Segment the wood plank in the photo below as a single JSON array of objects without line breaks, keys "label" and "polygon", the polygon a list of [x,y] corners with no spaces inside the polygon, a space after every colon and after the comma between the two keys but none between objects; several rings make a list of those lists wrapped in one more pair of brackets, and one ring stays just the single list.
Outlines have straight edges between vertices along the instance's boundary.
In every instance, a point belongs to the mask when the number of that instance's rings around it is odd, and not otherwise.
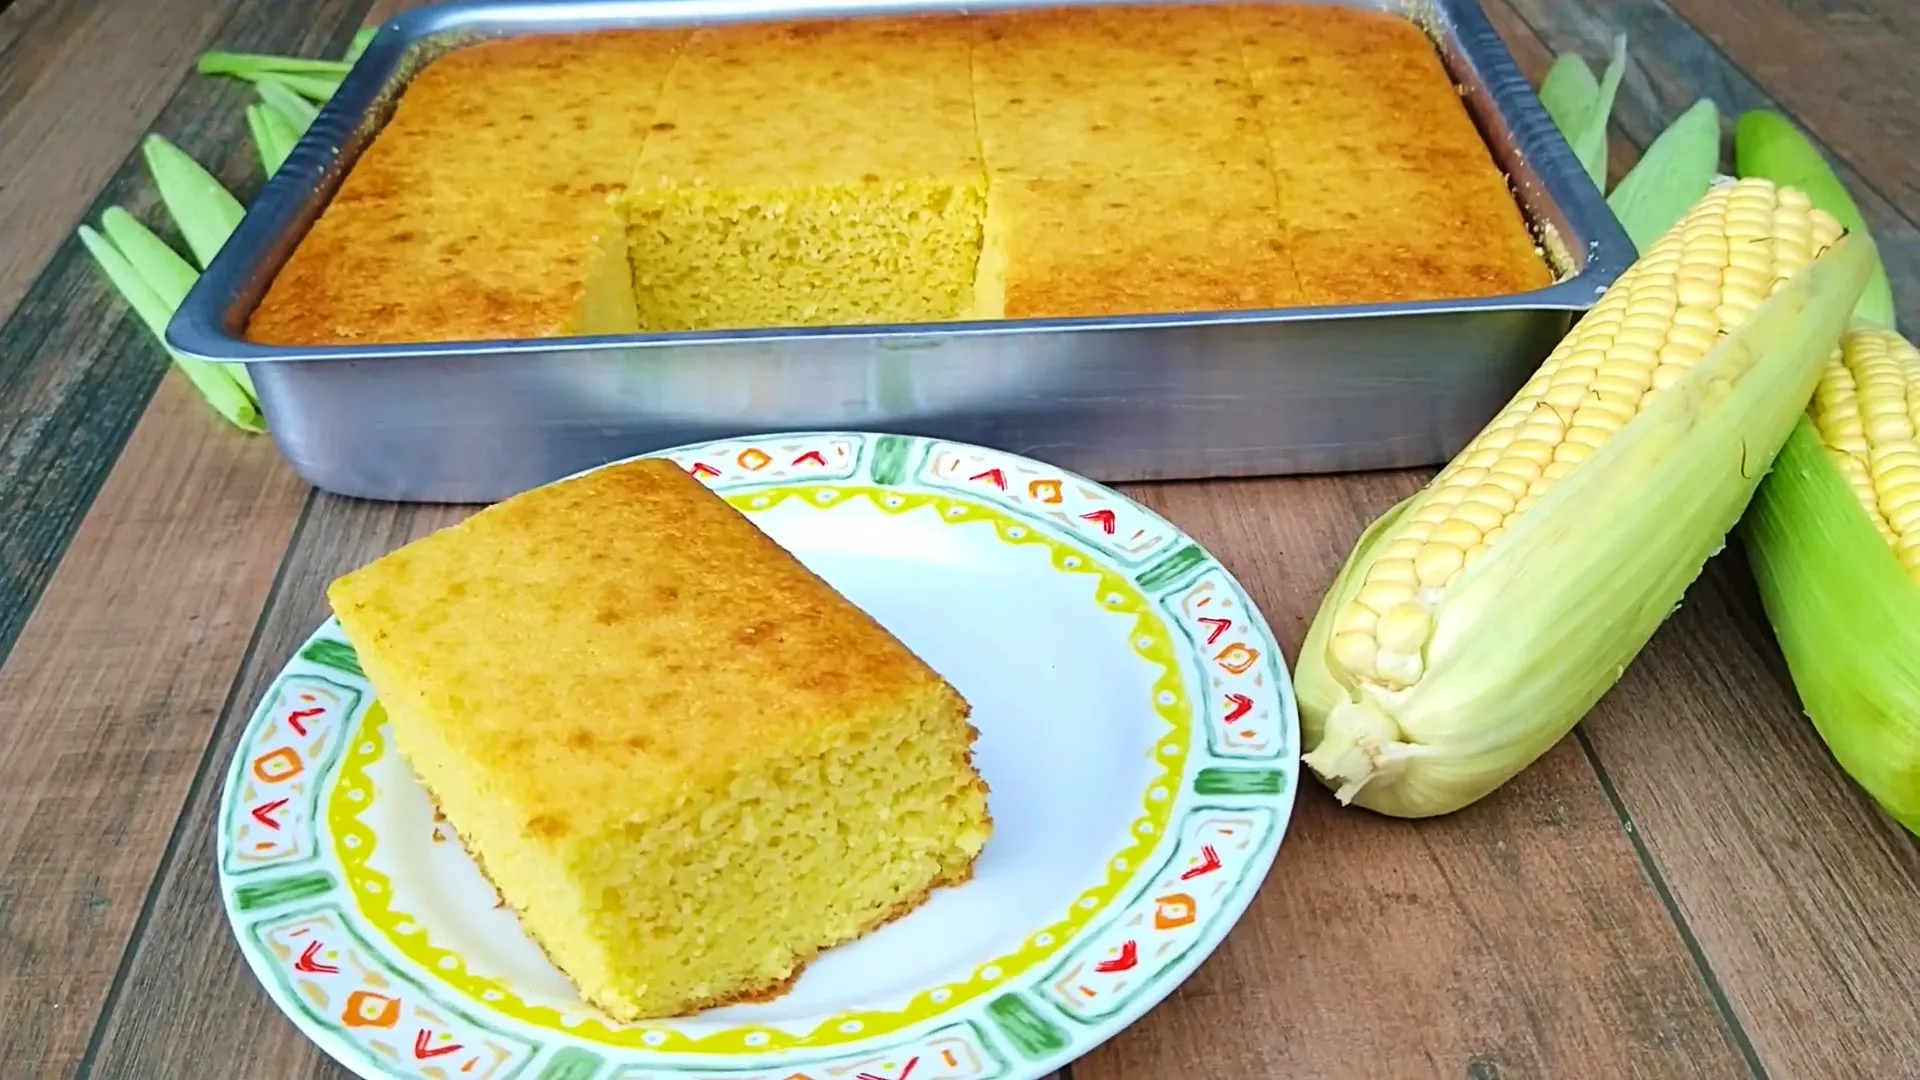
[{"label": "wood plank", "polygon": [[[1860,1075],[1920,1075],[1920,1008],[1911,997],[1912,972],[1920,968],[1920,844],[1877,812],[1839,770],[1800,711],[1738,547],[1714,561],[1683,607],[1581,728],[1657,872],[1662,877],[1758,1058],[1772,1076],[1824,1075],[1840,1060]],[[1628,23],[1637,57],[1652,53],[1647,79],[1627,81],[1619,114],[1632,139],[1645,139],[1685,101],[1682,78],[1713,89],[1721,103],[1748,95],[1753,87],[1703,40],[1673,41],[1692,30],[1672,18]],[[1606,36],[1605,18],[1646,18],[1648,5],[1610,3],[1600,8],[1511,0],[1529,27],[1541,27],[1555,48],[1589,47]],[[1889,260],[1904,319],[1915,318],[1920,282]],[[1879,212],[1906,251],[1914,230],[1882,203]]]},{"label": "wood plank", "polygon": [[[69,1075],[83,1057],[165,851],[183,841],[174,825],[308,494],[266,439],[240,435],[210,411],[133,318],[125,316],[78,247],[68,247],[0,333],[0,657],[0,825],[0,1060],[36,1063],[37,1075]],[[168,101],[159,127],[232,181],[255,170],[232,88],[199,78]],[[217,37],[227,47],[314,52],[342,48],[365,3],[309,4],[297,19],[267,0],[243,6]],[[99,201],[151,211],[138,165],[126,164]],[[16,58],[33,52],[50,15],[22,21],[14,11],[5,43]]]},{"label": "wood plank", "polygon": [[[233,435],[209,412],[185,378],[169,374],[0,676],[0,889],[0,1062],[35,1063],[36,1075],[66,1075],[80,1057],[205,747],[306,496],[268,442]],[[186,846],[197,854],[203,845],[196,835]]]},{"label": "wood plank", "polygon": [[1920,79],[1913,71],[1912,50],[1920,41],[1920,4],[1905,0],[1668,0],[1669,4],[1744,73],[1765,87],[1910,221],[1920,221]]},{"label": "wood plank", "polygon": [[408,506],[357,501],[316,493],[314,504],[287,555],[274,601],[262,617],[255,650],[238,677],[214,735],[205,766],[180,819],[181,835],[195,839],[170,855],[153,887],[150,919],[131,947],[117,1007],[104,1018],[88,1075],[102,1077],[252,1077],[265,1078],[350,1077],[286,1021],[243,965],[220,900],[205,838],[213,835],[224,773],[251,711],[299,644],[328,616],[323,588],[333,578],[431,530],[463,519],[472,508]]},{"label": "wood plank", "polygon": [[[1344,1061],[1379,1062],[1381,1076],[1473,1069],[1468,1075],[1551,1075],[1610,1065],[1601,1075],[1741,1076],[1746,1072],[1680,939],[1645,879],[1584,757],[1570,742],[1498,797],[1444,823],[1403,823],[1335,808],[1323,790],[1307,792],[1279,871],[1223,955],[1146,1024],[1074,1067],[1078,1080],[1171,1073],[1197,1064],[1273,1068],[1283,1060],[1301,1075],[1335,1075]],[[182,851],[168,862],[94,1062],[96,1075],[175,1076],[191,1067],[211,1075],[343,1076],[282,1019],[242,968],[201,851]],[[1134,494],[1182,522],[1229,563],[1255,593],[1289,649],[1295,649],[1321,593],[1363,521],[1420,482],[1419,475],[1142,488]],[[200,837],[213,830],[219,768],[234,752],[246,716],[284,660],[325,615],[322,588],[331,577],[467,512],[460,508],[406,508],[319,496],[291,554],[257,650],[220,726],[207,777],[186,809],[183,834]],[[1214,1022],[1224,1001],[1246,1021],[1233,1027]]]},{"label": "wood plank", "polygon": [[[0,659],[4,656],[169,362],[111,289],[76,240],[68,240],[0,329]],[[257,187],[258,165],[244,130],[245,91],[228,81],[193,77],[168,99],[155,126],[245,195]],[[213,39],[222,47],[316,55],[343,51],[367,0],[329,0],[301,6],[299,18],[275,0],[245,0]],[[151,224],[162,220],[136,149],[130,154],[131,136],[118,152],[123,163],[87,213],[91,220],[107,205],[122,204]]]},{"label": "wood plank", "polygon": [[[1505,4],[1553,53],[1574,50],[1590,58],[1604,56],[1614,33],[1629,34],[1629,70],[1622,83],[1614,115],[1617,127],[1634,145],[1643,146],[1698,97],[1710,96],[1729,119],[1752,107],[1785,110],[1783,103],[1731,63],[1708,39],[1659,0],[1492,0],[1488,9]],[[1829,144],[1821,147],[1860,206],[1889,272],[1903,325],[1920,327],[1920,227],[1886,199]],[[1893,122],[1876,111],[1877,125]],[[1529,73],[1537,82],[1540,72]]]},{"label": "wood plank", "polygon": [[[1225,1076],[1404,1077],[1586,1076],[1745,1077],[1747,1067],[1584,755],[1570,739],[1501,791],[1460,813],[1432,822],[1406,822],[1339,807],[1317,782],[1308,781],[1274,873],[1226,946],[1160,1009],[1073,1068],[1076,1080],[1207,1073]],[[1180,524],[1229,566],[1257,600],[1291,658],[1327,587],[1365,523],[1423,481],[1426,473],[1356,478],[1137,487],[1128,492]]]},{"label": "wood plank", "polygon": [[175,89],[191,76],[193,61],[235,9],[235,0],[169,0],[164,18],[154,18],[152,0],[100,0],[90,3],[24,0],[0,14],[0,165],[0,252],[0,321],[6,318],[78,223],[93,197],[122,164],[128,149],[146,131]]},{"label": "wood plank", "polygon": [[[194,712],[208,723],[178,725],[181,741],[199,743],[191,764],[167,773],[173,784],[167,796],[144,801],[149,831],[162,832],[162,844],[132,844],[143,856],[145,904],[133,937],[101,934],[125,948],[111,990],[74,999],[100,1008],[73,1009],[75,1021],[91,1024],[93,1037],[78,1068],[82,1076],[200,1077],[212,1076],[349,1078],[351,1074],[329,1061],[274,1010],[258,985],[245,975],[215,892],[196,893],[195,932],[211,932],[211,940],[181,955],[181,928],[168,920],[181,881],[210,886],[201,839],[210,827],[208,799],[218,803],[220,777],[247,712],[293,647],[325,614],[320,586],[334,570],[301,557],[317,548],[332,552],[338,570],[397,546],[412,535],[462,518],[470,509],[397,507],[320,497],[295,479],[275,455],[270,470],[287,488],[256,505],[255,517],[322,499],[320,509],[296,527],[289,516],[272,546],[272,521],[255,521],[268,575],[275,582],[271,597],[263,590],[244,607],[247,616],[220,625],[228,654],[207,666],[225,699]],[[278,49],[330,55],[342,48],[348,27],[375,24],[412,5],[406,0],[376,0],[370,5],[346,5],[323,13],[301,12],[313,35],[320,39]],[[196,961],[193,983],[152,983],[140,961],[154,959],[155,950],[170,959]],[[178,997],[184,987],[225,991],[199,1003],[208,1007],[181,1013]],[[0,1018],[24,1016],[33,1028],[35,1017],[6,998],[7,977],[0,972]],[[88,518],[89,523],[119,503],[111,485]],[[223,1069],[206,1060],[214,1046],[229,1052],[235,1065]],[[75,954],[70,945],[45,950],[50,962]],[[227,550],[228,571],[255,563]],[[65,607],[49,593],[40,621]],[[208,478],[195,469],[183,485],[204,488]],[[211,423],[197,397],[190,404],[195,420]],[[151,812],[155,806],[181,807],[173,820]],[[137,434],[127,459],[146,456]],[[263,439],[250,443],[256,453],[274,453]],[[81,566],[78,547],[61,566]],[[15,1060],[6,1043],[0,1040],[0,1060]],[[129,1053],[144,1063],[136,1068],[122,1064]],[[344,532],[363,546],[338,543]],[[236,640],[247,644],[245,654],[230,648]],[[183,522],[191,523],[199,511],[188,508]],[[131,1047],[124,1041],[131,1031],[141,1044]],[[269,606],[272,597],[293,599]]]},{"label": "wood plank", "polygon": [[1582,728],[1770,1075],[1782,1077],[1828,1075],[1837,1061],[1859,1076],[1920,1076],[1920,1005],[1911,992],[1920,966],[1920,844],[1881,815],[1835,765],[1797,706],[1745,562],[1736,548],[1715,561],[1682,608]]}]

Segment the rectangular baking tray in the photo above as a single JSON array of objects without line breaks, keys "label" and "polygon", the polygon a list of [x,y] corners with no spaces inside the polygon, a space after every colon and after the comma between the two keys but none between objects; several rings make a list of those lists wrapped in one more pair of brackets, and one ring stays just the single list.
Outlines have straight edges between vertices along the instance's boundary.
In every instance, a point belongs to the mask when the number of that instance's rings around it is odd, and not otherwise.
[{"label": "rectangular baking tray", "polygon": [[598,464],[679,444],[761,431],[855,429],[931,436],[1010,449],[1107,482],[1333,472],[1440,464],[1464,446],[1634,257],[1634,249],[1474,0],[1378,0],[1349,4],[1408,15],[1428,30],[1532,226],[1559,264],[1556,283],[1526,294],[1482,299],[1198,314],[634,335],[463,343],[296,348],[253,345],[241,337],[250,312],[391,109],[412,73],[449,48],[483,37],[608,27],[671,26],[800,17],[1000,10],[1060,5],[1021,0],[960,3],[924,0],[641,0],[637,2],[475,2],[419,8],[388,21],[185,300],[169,327],[168,341],[185,356],[247,364],[278,447],[306,481],[336,494],[395,501],[490,502]]}]

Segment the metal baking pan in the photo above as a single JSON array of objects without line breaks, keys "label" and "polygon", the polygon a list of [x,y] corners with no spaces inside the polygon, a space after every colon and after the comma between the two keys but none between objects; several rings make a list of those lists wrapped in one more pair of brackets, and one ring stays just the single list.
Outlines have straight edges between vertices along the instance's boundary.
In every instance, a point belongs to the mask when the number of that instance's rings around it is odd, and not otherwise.
[{"label": "metal baking pan", "polygon": [[1108,481],[1294,474],[1428,465],[1446,461],[1498,410],[1594,299],[1631,263],[1635,252],[1474,0],[1382,0],[1358,4],[1410,16],[1429,30],[1533,227],[1558,257],[1559,281],[1538,291],[1501,298],[1225,313],[320,348],[259,347],[240,337],[250,312],[423,62],[457,44],[483,37],[617,26],[666,26],[734,20],[1043,7],[1032,0],[605,0],[589,3],[480,0],[419,8],[388,22],[186,299],[167,338],[184,355],[247,364],[280,449],[308,482],[334,493],[393,501],[488,502],[619,457],[754,430],[877,429],[993,445]]}]

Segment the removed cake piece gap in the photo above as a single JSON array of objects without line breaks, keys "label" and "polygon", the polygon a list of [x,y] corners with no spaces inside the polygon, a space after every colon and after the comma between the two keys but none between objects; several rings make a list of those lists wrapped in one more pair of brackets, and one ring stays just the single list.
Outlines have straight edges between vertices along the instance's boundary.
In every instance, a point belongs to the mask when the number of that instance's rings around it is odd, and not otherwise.
[{"label": "removed cake piece gap", "polygon": [[[626,198],[636,299],[642,325],[652,331],[952,320],[971,309],[985,208],[985,177],[974,132],[967,24],[961,18],[921,17],[720,26],[695,33],[669,78]],[[770,123],[766,71],[780,71],[780,112],[791,124]]]}]

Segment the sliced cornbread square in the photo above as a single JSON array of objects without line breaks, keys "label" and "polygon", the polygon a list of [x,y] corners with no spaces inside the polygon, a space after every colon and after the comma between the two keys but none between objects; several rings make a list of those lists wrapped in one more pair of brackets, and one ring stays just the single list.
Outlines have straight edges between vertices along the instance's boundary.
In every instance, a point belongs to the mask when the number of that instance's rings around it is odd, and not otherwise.
[{"label": "sliced cornbread square", "polygon": [[1299,290],[1284,243],[1272,176],[1257,168],[1194,175],[1113,176],[1072,180],[999,180],[994,185],[989,216],[988,257],[983,258],[980,310],[1010,318],[1221,310],[1298,304]]},{"label": "sliced cornbread square", "polygon": [[811,957],[916,907],[935,886],[965,881],[991,832],[984,784],[972,767],[968,703],[917,656],[728,505],[669,461],[649,460],[615,466],[511,498],[335,581],[328,597],[385,709],[394,741],[464,844],[545,951],[589,1001],[620,1021],[665,1016],[753,996],[789,981]]},{"label": "sliced cornbread square", "polygon": [[348,345],[369,342],[465,341],[630,332],[637,329],[623,220],[607,196],[594,194],[527,196],[479,192],[469,195],[343,193],[329,206],[289,258],[250,317],[246,338],[264,344]]},{"label": "sliced cornbread square", "polygon": [[985,178],[974,133],[966,26],[958,18],[930,17],[723,26],[702,30],[688,43],[666,86],[627,197],[636,292],[642,324],[655,331],[953,319],[961,314],[971,294],[985,200]]},{"label": "sliced cornbread square", "polygon": [[246,337],[262,344],[338,344],[472,340],[636,331],[624,218],[609,200],[623,189],[666,75],[688,33],[677,30],[534,36],[473,44],[434,60],[409,83],[392,117],[368,145],[251,317]]},{"label": "sliced cornbread square", "polygon": [[994,177],[1088,179],[1117,174],[1197,173],[1262,165],[1267,153],[1253,94],[1231,22],[1215,8],[1086,7],[993,15],[978,21],[974,54],[975,93],[982,152]]},{"label": "sliced cornbread square", "polygon": [[1302,12],[1289,5],[1243,20],[1241,38],[1274,162],[1298,168],[1312,166],[1333,174],[1351,169],[1397,166],[1455,172],[1496,170],[1492,158],[1431,40],[1413,22],[1383,13],[1319,7]]},{"label": "sliced cornbread square", "polygon": [[1506,295],[1544,287],[1552,275],[1498,172],[1443,174],[1412,168],[1380,168],[1349,173],[1337,187],[1329,187],[1326,173],[1313,166],[1296,171],[1282,166],[1275,175],[1287,246],[1298,272],[1305,302],[1315,305]]},{"label": "sliced cornbread square", "polygon": [[1211,10],[1230,20],[1249,50],[1250,66],[1258,67],[1269,58],[1360,56],[1406,52],[1415,38],[1428,42],[1427,34],[1412,20],[1387,12],[1337,4],[1307,3],[1234,4],[1211,6]]},{"label": "sliced cornbread square", "polygon": [[668,72],[690,32],[678,30],[615,30],[574,34],[548,34],[481,42],[454,50],[426,66],[408,85],[391,118],[367,152],[377,169],[390,170],[412,190],[533,194],[609,193],[624,188],[648,129]]}]

